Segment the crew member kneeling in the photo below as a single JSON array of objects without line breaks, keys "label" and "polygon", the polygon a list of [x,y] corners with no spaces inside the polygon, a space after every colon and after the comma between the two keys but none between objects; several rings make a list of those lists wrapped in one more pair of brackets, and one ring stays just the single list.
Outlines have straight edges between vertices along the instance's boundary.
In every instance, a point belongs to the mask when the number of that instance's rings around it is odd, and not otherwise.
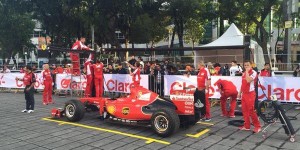
[{"label": "crew member kneeling", "polygon": [[49,66],[50,65],[46,64],[43,66],[44,70],[42,71],[43,81],[44,86],[43,97],[43,105],[47,105],[53,103],[52,96],[52,84],[53,82],[50,70],[49,71]]},{"label": "crew member kneeling", "polygon": [[255,128],[254,128],[253,132],[256,133],[260,132],[261,130],[261,126],[257,115],[254,109],[255,99],[256,95],[255,90],[255,82],[257,79],[257,72],[252,69],[250,61],[245,61],[244,64],[245,71],[242,76],[242,82],[241,89],[238,95],[238,98],[242,97],[241,98],[242,106],[242,110],[244,121],[244,126],[242,126],[238,129],[243,130],[250,130],[250,117],[252,120],[252,122]]},{"label": "crew member kneeling", "polygon": [[[222,113],[221,116],[227,116],[231,118],[234,118],[235,116],[236,101],[237,95],[238,93],[235,85],[230,81],[220,79],[213,85],[217,86],[220,91],[221,96],[220,99]],[[228,111],[227,112],[226,106],[226,102],[228,98],[231,98],[230,106],[230,110]]]},{"label": "crew member kneeling", "polygon": [[34,112],[34,94],[35,90],[34,87],[36,80],[35,76],[32,71],[32,67],[27,65],[24,69],[25,73],[24,77],[22,78],[20,78],[16,77],[16,80],[21,81],[23,81],[23,83],[25,87],[24,91],[25,95],[26,105],[26,109],[21,112],[25,112],[30,113]]}]

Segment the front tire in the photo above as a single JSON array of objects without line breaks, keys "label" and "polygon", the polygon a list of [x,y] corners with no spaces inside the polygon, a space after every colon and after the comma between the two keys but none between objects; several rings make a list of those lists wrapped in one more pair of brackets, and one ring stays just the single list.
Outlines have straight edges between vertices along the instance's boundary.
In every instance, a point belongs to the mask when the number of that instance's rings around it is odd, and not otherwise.
[{"label": "front tire", "polygon": [[168,137],[179,129],[180,123],[179,117],[176,113],[175,110],[171,109],[163,108],[164,109],[160,109],[153,114],[151,118],[151,125],[156,134],[162,137]]},{"label": "front tire", "polygon": [[65,115],[68,120],[72,122],[76,122],[82,119],[84,115],[85,111],[85,107],[82,102],[81,102],[77,100],[70,100],[65,103]]}]

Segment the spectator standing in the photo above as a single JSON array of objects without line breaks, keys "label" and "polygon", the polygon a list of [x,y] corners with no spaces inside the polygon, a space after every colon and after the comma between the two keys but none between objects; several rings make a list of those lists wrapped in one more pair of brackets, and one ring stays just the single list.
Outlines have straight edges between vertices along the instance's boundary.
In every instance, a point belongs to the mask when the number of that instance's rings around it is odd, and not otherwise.
[{"label": "spectator standing", "polygon": [[232,66],[231,65],[229,72],[230,70],[230,76],[241,76],[242,75],[242,71],[243,71],[241,67],[237,65],[237,61],[233,61],[231,62]]},{"label": "spectator standing", "polygon": [[238,94],[238,97],[236,98],[241,98],[242,106],[242,110],[244,121],[244,125],[238,128],[241,130],[246,130],[246,131],[250,130],[251,123],[250,121],[250,117],[251,119],[253,124],[255,128],[254,128],[253,132],[256,133],[260,132],[261,130],[261,126],[257,115],[254,109],[255,99],[256,95],[255,90],[255,83],[257,79],[257,73],[254,69],[253,71],[250,61],[245,61],[244,64],[245,71],[242,76],[242,81],[241,88]]},{"label": "spectator standing", "polygon": [[293,76],[296,77],[300,77],[300,66],[298,65],[295,69],[293,73]]},{"label": "spectator standing", "polygon": [[4,64],[3,71],[0,73],[10,73],[11,72],[9,68],[5,65]]},{"label": "spectator standing", "polygon": [[164,83],[163,80],[164,82],[163,76],[164,78],[164,71],[159,63],[158,65],[157,63],[155,70],[154,69],[154,74],[156,85],[155,83],[156,87],[156,89],[155,87],[157,93],[162,96],[163,96],[164,90],[163,92],[164,87]]},{"label": "spectator standing", "polygon": [[215,76],[217,74],[212,63],[210,62],[208,62],[207,65],[207,67],[211,76]]},{"label": "spectator standing", "polygon": [[121,63],[120,64],[119,62],[118,67],[115,72],[118,74],[127,74],[127,72],[125,68],[124,69]]},{"label": "spectator standing", "polygon": [[224,76],[230,76],[230,73],[228,64],[225,64],[221,69],[221,75]]},{"label": "spectator standing", "polygon": [[35,91],[34,87],[36,80],[34,73],[32,71],[32,67],[28,65],[24,68],[25,74],[23,78],[20,78],[16,77],[17,82],[18,81],[23,81],[23,83],[25,86],[24,90],[26,103],[26,109],[25,109],[21,112],[25,112],[30,113],[34,112],[34,95]]},{"label": "spectator standing", "polygon": [[265,68],[261,70],[259,75],[265,77],[269,77],[274,76],[274,74],[271,70],[270,68],[270,64],[269,63],[265,63],[264,67]]},{"label": "spectator standing", "polygon": [[222,75],[221,72],[221,65],[219,63],[215,63],[214,65],[214,69],[216,73],[215,75],[218,76]]},{"label": "spectator standing", "polygon": [[113,68],[112,64],[108,64],[107,68],[105,68],[105,73],[110,74],[111,74],[115,73]]},{"label": "spectator standing", "polygon": [[133,55],[131,55],[131,59],[127,62],[131,65],[134,66],[136,62],[135,56]]},{"label": "spectator standing", "polygon": [[138,58],[139,64],[140,62],[141,73],[143,74],[144,73],[144,69],[145,65],[142,58],[141,57],[140,55]]}]

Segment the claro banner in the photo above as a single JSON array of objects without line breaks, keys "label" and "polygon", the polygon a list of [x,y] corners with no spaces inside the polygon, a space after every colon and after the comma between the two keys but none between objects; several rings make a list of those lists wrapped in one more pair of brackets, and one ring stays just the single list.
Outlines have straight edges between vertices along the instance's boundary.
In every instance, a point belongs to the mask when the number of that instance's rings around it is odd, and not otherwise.
[{"label": "claro banner", "polygon": [[[289,102],[295,102],[299,103],[300,101],[300,81],[298,78],[294,77],[259,77],[259,81],[258,96],[259,100],[262,100],[267,98],[265,97],[270,97],[272,95],[277,95],[277,97],[280,101]],[[189,77],[177,75],[175,76],[165,75],[164,78],[165,84],[164,82],[164,87],[165,95],[176,94],[176,92],[190,88],[195,88],[197,85],[197,77],[195,76],[191,76]],[[221,78],[222,79],[230,81],[235,85],[238,91],[240,90],[241,82],[241,77],[216,76],[213,76],[211,80],[211,86],[209,91],[210,95],[210,98],[219,98],[220,94],[217,88],[218,87],[214,85],[217,80]]]},{"label": "claro banner", "polygon": [[[20,73],[0,73],[0,87],[11,88],[22,88],[26,87],[24,86],[22,81],[19,81],[15,80],[16,77],[21,78],[25,77],[24,76],[24,74]],[[44,87],[42,83],[42,77],[40,73],[36,74],[35,74],[37,82],[35,84],[35,89],[43,89]]]},{"label": "claro banner", "polygon": [[[132,84],[132,76],[131,76],[128,74],[124,75],[120,74],[104,74],[104,84],[105,91],[109,91],[126,93],[130,93],[130,87]],[[84,76],[78,77],[80,76],[71,77],[71,75],[65,74],[57,74],[56,79],[56,83],[57,89],[69,89],[71,88],[77,90],[84,90],[86,86],[86,76]],[[148,75],[141,75],[141,81],[140,83],[143,87],[147,88],[149,87],[148,82]]]},{"label": "claro banner", "polygon": [[[260,100],[275,94],[279,100],[286,102],[300,102],[300,82],[299,78],[295,77],[259,77],[259,84],[258,95]],[[197,76],[192,76],[188,77],[180,75],[164,75],[164,87],[165,95],[170,95],[171,92],[176,95],[177,91],[184,90],[187,88],[192,88],[196,87],[197,83]],[[105,74],[105,87],[104,85],[106,91],[122,92],[129,93],[131,89],[129,88],[132,83],[132,76],[128,75],[114,74]],[[84,90],[86,85],[86,80],[85,76],[77,77],[73,77],[71,81],[71,75],[65,74],[57,74],[56,79],[56,83],[57,89],[63,90],[64,89],[71,89]],[[0,73],[0,87],[9,88],[24,88],[23,82],[14,80],[17,77],[21,78],[25,75],[21,73]],[[220,96],[216,86],[214,84],[217,80],[221,78],[225,80],[231,81],[237,88],[239,91],[241,84],[241,77],[215,76],[213,76],[210,91],[210,98],[219,98]],[[38,74],[35,74],[37,78],[37,81],[35,85],[35,89],[43,89],[41,73]],[[149,87],[148,82],[149,80],[148,75],[141,75],[141,85],[147,88]]]}]

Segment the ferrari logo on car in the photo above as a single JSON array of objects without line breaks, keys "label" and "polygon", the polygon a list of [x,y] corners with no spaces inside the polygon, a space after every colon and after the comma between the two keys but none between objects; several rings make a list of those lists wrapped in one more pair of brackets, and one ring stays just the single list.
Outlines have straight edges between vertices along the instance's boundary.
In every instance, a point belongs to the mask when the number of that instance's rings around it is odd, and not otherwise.
[{"label": "ferrari logo on car", "polygon": [[130,110],[128,107],[124,107],[122,110],[122,114],[124,115],[128,115]]}]

